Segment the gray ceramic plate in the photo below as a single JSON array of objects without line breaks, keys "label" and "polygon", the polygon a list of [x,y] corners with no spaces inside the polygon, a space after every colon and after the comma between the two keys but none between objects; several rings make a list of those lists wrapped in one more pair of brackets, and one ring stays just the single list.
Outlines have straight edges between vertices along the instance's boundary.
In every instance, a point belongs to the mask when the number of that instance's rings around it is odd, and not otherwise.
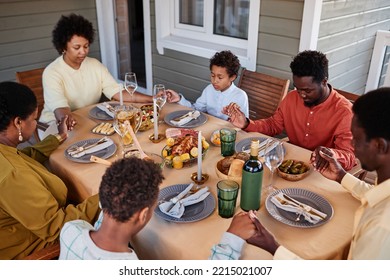
[{"label": "gray ceramic plate", "polygon": [[[304,189],[296,188],[289,188],[285,189],[281,189],[274,192],[267,197],[265,205],[267,210],[272,217],[281,222],[288,225],[295,227],[308,228],[317,227],[322,225],[328,222],[332,217],[334,212],[332,206],[326,199],[319,195],[310,191]],[[271,200],[272,197],[280,193],[281,192],[295,199],[320,211],[328,215],[326,218],[316,224],[313,224],[307,221],[303,218],[299,219],[301,220],[296,222],[297,214],[295,213],[283,210],[275,206],[275,205]]]},{"label": "gray ceramic plate", "polygon": [[[214,211],[216,203],[214,197],[211,193],[202,201],[196,204],[190,205],[185,207],[185,211],[182,217],[178,218],[172,217],[161,212],[157,206],[155,209],[155,215],[165,220],[178,223],[182,223],[195,222],[203,219],[207,217]],[[167,201],[172,198],[176,196],[186,188],[188,187],[188,184],[179,184],[173,185],[160,190],[158,201]]]},{"label": "gray ceramic plate", "polygon": [[81,146],[85,144],[91,144],[95,143],[101,139],[102,138],[93,138],[95,139],[91,139],[83,140],[73,144],[66,149],[64,153],[66,158],[72,161],[80,163],[91,163],[90,159],[91,155],[94,155],[101,158],[106,159],[110,157],[114,154],[115,154],[117,148],[115,144],[114,143],[108,147],[99,151],[97,151],[93,153],[84,155],[78,158],[71,157],[68,153],[68,149],[74,145]]},{"label": "gray ceramic plate", "polygon": [[164,119],[165,123],[169,125],[174,127],[187,128],[192,128],[197,127],[206,123],[207,119],[207,117],[204,113],[200,112],[200,116],[196,119],[194,119],[184,125],[180,126],[177,126],[171,123],[170,121],[176,118],[180,117],[193,110],[181,110],[173,112],[172,112],[165,116]]}]

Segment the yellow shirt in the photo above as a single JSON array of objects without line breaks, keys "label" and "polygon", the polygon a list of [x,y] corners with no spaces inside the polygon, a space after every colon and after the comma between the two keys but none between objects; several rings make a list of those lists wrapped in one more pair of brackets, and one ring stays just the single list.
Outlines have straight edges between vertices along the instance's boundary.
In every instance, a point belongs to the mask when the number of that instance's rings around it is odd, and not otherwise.
[{"label": "yellow shirt", "polygon": [[94,58],[86,57],[78,70],[74,69],[64,62],[62,55],[45,68],[42,78],[44,93],[44,107],[39,121],[46,122],[55,121],[54,110],[64,107],[69,107],[72,111],[98,102],[103,92],[109,100],[119,91],[119,87],[118,83],[112,76],[104,65]]},{"label": "yellow shirt", "polygon": [[[356,212],[355,216],[353,236],[351,238],[351,244],[348,259],[379,260],[386,259],[390,259],[390,179],[383,182],[375,187],[360,180],[352,175],[347,173],[344,177],[341,183],[344,188],[351,192],[353,196],[360,200],[362,204]],[[274,254],[274,259],[297,259],[299,257],[281,245]]]},{"label": "yellow shirt", "polygon": [[62,180],[50,172],[41,164],[59,144],[58,139],[53,136],[49,136],[35,146],[21,150],[8,146],[0,144],[0,162],[1,166],[0,173],[0,259],[19,259],[54,242],[58,239],[61,229],[64,223],[71,220],[80,219],[93,223],[98,216],[98,195],[93,196],[77,206],[66,205],[67,189]]}]

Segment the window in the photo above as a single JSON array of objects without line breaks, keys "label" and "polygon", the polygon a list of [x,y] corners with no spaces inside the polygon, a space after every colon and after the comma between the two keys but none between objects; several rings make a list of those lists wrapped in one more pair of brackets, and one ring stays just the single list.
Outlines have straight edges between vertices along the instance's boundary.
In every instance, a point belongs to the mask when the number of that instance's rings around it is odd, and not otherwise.
[{"label": "window", "polygon": [[217,51],[229,49],[238,56],[242,65],[250,70],[256,70],[256,61],[260,0],[188,0],[184,1],[180,0],[155,0],[157,49],[160,54],[164,54],[164,49],[170,49],[203,57],[210,58]]}]

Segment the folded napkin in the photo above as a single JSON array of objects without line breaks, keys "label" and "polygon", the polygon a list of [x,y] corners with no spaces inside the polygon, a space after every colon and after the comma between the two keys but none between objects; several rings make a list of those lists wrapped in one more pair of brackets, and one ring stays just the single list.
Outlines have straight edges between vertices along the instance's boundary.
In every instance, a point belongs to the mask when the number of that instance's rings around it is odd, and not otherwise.
[{"label": "folded napkin", "polygon": [[92,145],[95,143],[92,143],[83,148],[80,152],[80,150],[69,152],[69,155],[74,158],[79,158],[87,154],[91,154],[104,149],[110,146],[115,143],[110,139],[111,138],[105,137],[105,141],[100,144],[96,145]]},{"label": "folded napkin", "polygon": [[271,198],[271,202],[273,202],[275,206],[286,211],[293,212],[303,216],[305,220],[313,224],[315,224],[323,220],[328,216],[322,212],[291,197],[281,192]]},{"label": "folded napkin", "polygon": [[193,186],[193,183],[180,193],[180,194],[173,198],[168,201],[161,203],[159,206],[160,211],[170,216],[175,218],[179,218],[183,215],[185,210],[185,206],[188,206],[202,201],[210,194],[208,187],[204,187],[192,195],[186,196]]},{"label": "folded napkin", "polygon": [[103,111],[108,115],[113,118],[114,118],[115,111],[113,107],[109,104],[105,102],[104,103],[98,104],[97,103],[96,107]]},{"label": "folded napkin", "polygon": [[176,118],[171,120],[170,122],[175,125],[178,126],[182,126],[186,124],[191,121],[191,120],[196,119],[200,116],[200,112],[196,110],[195,111],[191,111],[182,116]]}]

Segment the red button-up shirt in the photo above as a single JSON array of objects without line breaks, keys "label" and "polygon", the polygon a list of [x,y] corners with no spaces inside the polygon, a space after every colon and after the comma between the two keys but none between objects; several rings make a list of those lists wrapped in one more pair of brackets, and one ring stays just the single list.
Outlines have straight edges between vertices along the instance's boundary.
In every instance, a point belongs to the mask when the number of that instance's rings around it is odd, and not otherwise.
[{"label": "red button-up shirt", "polygon": [[320,104],[312,107],[305,106],[303,100],[295,89],[290,91],[282,101],[276,112],[272,117],[255,121],[251,120],[245,131],[254,131],[273,136],[278,134],[285,130],[291,143],[313,151],[317,146],[324,146],[333,149],[339,162],[347,170],[351,169],[355,164],[355,159],[354,150],[351,142],[352,138],[352,134],[350,128],[353,115],[351,102],[341,95],[332,89],[327,99]]}]

